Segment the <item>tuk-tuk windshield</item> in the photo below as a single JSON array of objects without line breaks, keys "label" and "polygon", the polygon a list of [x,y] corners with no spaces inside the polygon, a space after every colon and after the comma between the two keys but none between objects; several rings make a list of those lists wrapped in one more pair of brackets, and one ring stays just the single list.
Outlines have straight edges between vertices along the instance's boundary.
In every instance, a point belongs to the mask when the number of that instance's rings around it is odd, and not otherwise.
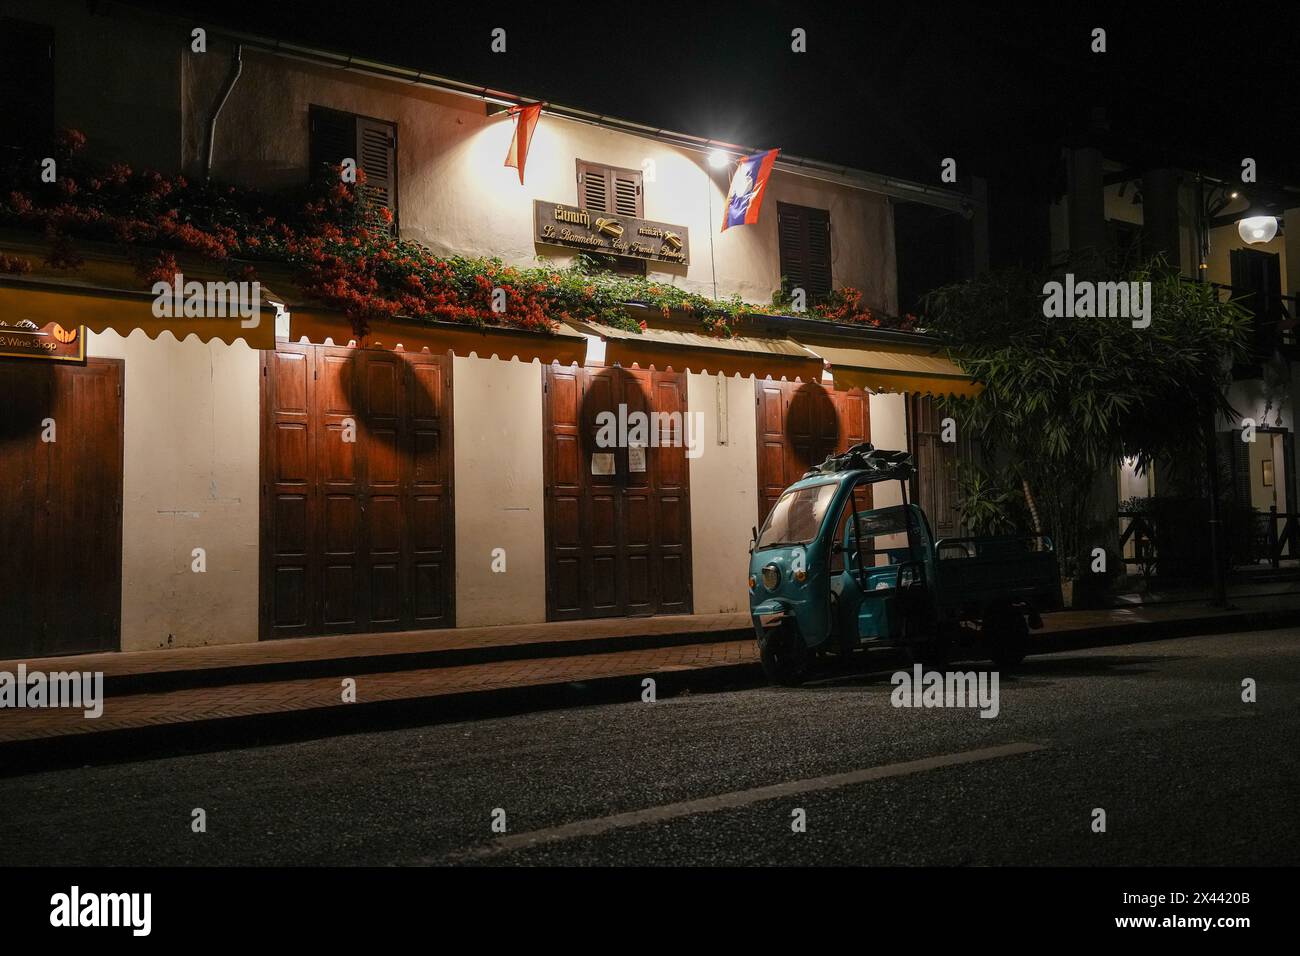
[{"label": "tuk-tuk windshield", "polygon": [[760,533],[756,549],[760,549],[785,545],[801,545],[810,543],[817,537],[827,510],[839,483],[831,481],[822,484],[786,491],[778,501],[770,513]]}]

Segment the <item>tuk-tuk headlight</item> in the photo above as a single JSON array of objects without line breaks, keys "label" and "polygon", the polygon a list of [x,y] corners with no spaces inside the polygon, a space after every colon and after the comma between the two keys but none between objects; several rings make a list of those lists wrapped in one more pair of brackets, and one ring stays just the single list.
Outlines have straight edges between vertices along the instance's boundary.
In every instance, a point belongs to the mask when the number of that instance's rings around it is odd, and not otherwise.
[{"label": "tuk-tuk headlight", "polygon": [[775,591],[779,585],[780,578],[778,566],[770,563],[762,568],[762,577],[764,585],[769,591]]}]

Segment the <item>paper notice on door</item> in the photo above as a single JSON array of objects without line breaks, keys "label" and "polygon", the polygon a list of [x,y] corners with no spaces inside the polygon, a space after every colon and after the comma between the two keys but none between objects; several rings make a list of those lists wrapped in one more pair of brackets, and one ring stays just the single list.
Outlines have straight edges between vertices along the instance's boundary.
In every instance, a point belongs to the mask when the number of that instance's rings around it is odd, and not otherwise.
[{"label": "paper notice on door", "polygon": [[613,453],[595,453],[592,455],[591,468],[591,475],[608,476],[615,474],[615,457]]},{"label": "paper notice on door", "polygon": [[631,445],[628,450],[629,452],[629,472],[634,473],[642,473],[646,472],[646,448],[643,446]]}]

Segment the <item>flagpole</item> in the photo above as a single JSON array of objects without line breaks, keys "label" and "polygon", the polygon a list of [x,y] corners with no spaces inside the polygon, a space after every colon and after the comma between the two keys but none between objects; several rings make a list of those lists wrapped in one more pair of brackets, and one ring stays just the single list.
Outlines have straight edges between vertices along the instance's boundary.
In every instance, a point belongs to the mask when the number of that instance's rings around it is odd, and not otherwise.
[{"label": "flagpole", "polygon": [[710,251],[713,297],[716,302],[718,296],[716,274],[716,264],[714,250],[714,241],[712,221],[712,170],[706,166],[708,202],[708,228],[710,243]]}]

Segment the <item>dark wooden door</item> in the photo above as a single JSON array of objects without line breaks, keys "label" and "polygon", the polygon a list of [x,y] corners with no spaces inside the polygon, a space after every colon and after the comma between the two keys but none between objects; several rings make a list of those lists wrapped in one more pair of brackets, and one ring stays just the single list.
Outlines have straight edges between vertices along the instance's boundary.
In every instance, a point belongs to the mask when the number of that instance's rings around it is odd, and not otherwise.
[{"label": "dark wooden door", "polygon": [[263,356],[263,432],[262,631],[269,637],[443,627],[454,624],[454,599],[450,365],[446,356],[283,343]]},{"label": "dark wooden door", "polygon": [[[675,423],[686,420],[686,380],[681,373],[551,366],[547,370],[544,386],[548,620],[558,620],[659,613],[690,613],[692,607],[688,461]],[[620,417],[620,405],[627,420],[635,413],[674,416],[652,422],[660,430],[641,453],[621,443],[606,448],[596,441],[602,411]]]},{"label": "dark wooden door", "polygon": [[90,358],[86,364],[57,364],[23,359],[0,362],[0,513],[0,657],[46,656],[120,649],[123,446],[123,362]]},{"label": "dark wooden door", "polygon": [[759,522],[760,526],[783,491],[802,476],[811,465],[821,463],[828,455],[841,452],[855,444],[870,440],[869,401],[867,394],[860,389],[836,390],[814,383],[762,380],[756,382]]}]

